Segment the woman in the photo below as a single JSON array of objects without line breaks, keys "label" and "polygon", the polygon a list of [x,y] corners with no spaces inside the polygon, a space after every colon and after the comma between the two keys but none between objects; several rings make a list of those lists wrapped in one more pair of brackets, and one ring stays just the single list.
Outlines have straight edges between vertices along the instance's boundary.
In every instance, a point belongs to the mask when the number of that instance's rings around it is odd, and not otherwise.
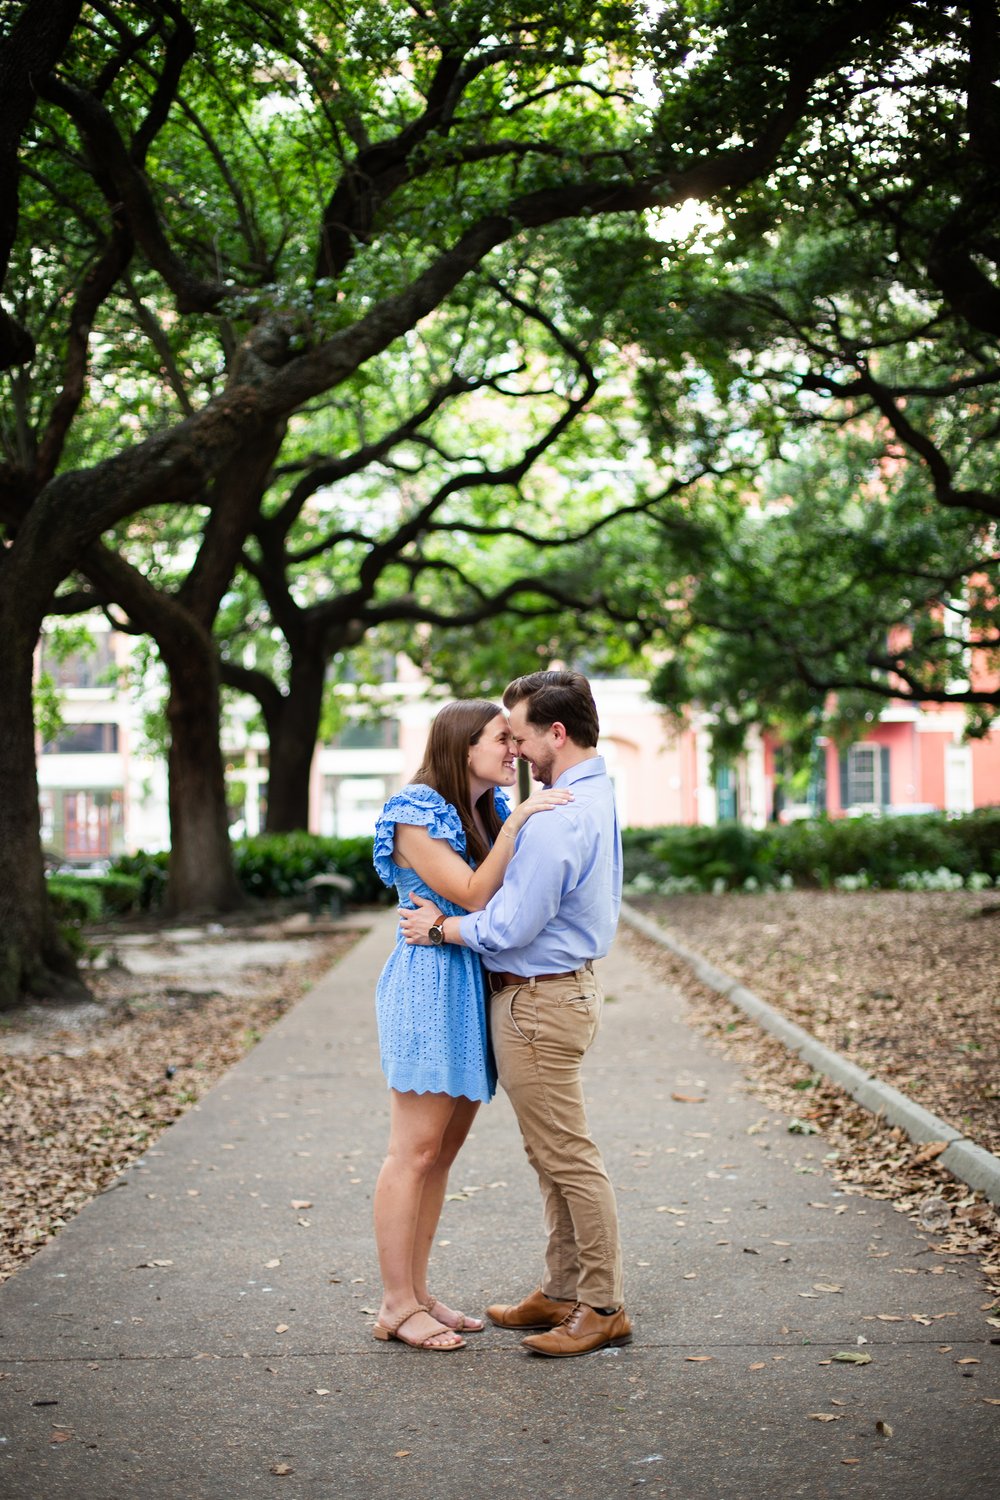
[{"label": "woman", "polygon": [[[432,947],[408,945],[397,935],[396,945],[376,988],[381,1061],[391,1092],[389,1149],[375,1188],[374,1222],[384,1292],[374,1334],[380,1340],[397,1339],[418,1349],[445,1352],[465,1347],[459,1333],[480,1331],[484,1325],[434,1298],[427,1286],[427,1262],[444,1200],[449,1169],[468,1133],[480,1103],[491,1099],[497,1080],[489,1049],[482,970],[477,955],[457,945]],[[383,884],[396,886],[402,907],[414,892],[436,902],[443,917],[482,907],[499,888],[514,848],[515,833],[529,816],[572,799],[568,791],[541,790],[511,811],[497,789],[517,780],[507,719],[498,705],[481,699],[446,704],[433,721],[422,765],[411,783],[388,801],[376,826],[374,863]]]}]

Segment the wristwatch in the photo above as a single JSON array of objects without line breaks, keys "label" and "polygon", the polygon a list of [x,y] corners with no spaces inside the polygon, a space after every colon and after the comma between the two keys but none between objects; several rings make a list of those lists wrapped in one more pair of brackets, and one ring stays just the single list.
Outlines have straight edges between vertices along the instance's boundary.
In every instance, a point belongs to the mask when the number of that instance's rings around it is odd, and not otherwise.
[{"label": "wristwatch", "polygon": [[443,914],[439,913],[434,923],[428,930],[428,938],[430,945],[439,946],[445,944],[445,935],[443,925],[444,918]]}]

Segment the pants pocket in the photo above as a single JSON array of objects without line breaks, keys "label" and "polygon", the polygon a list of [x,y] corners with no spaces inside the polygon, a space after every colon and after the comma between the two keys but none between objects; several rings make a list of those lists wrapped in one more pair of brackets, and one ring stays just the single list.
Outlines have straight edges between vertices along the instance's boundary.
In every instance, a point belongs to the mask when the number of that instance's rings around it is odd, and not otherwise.
[{"label": "pants pocket", "polygon": [[592,994],[568,993],[557,998],[555,1003],[558,1008],[570,1008],[582,1014],[589,1014],[595,1012],[598,1006],[597,998]]},{"label": "pants pocket", "polygon": [[530,1044],[536,1040],[538,1033],[538,1021],[537,1006],[529,988],[523,986],[512,993],[508,1006],[508,1011],[513,1029],[521,1039]]},{"label": "pants pocket", "polygon": [[599,1028],[602,1007],[600,997],[591,992],[582,994],[577,991],[571,990],[555,999],[551,1012],[554,1035],[559,1037],[568,1053],[582,1057],[592,1044]]}]

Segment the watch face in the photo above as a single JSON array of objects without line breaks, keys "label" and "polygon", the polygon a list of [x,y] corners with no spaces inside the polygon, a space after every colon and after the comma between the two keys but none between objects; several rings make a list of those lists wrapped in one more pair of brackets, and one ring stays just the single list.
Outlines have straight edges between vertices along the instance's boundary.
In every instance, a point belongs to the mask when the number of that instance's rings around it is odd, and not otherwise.
[{"label": "watch face", "polygon": [[444,943],[445,936],[442,925],[432,925],[428,932],[429,941],[433,945],[440,945]]}]

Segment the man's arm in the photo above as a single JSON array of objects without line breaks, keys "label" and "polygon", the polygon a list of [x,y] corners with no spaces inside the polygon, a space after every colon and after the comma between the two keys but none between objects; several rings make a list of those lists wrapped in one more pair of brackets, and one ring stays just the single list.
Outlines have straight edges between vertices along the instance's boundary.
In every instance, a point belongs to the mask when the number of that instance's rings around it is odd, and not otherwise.
[{"label": "man's arm", "polygon": [[[516,852],[507,869],[504,883],[483,909],[460,917],[447,917],[442,924],[446,942],[464,945],[483,955],[494,955],[526,947],[558,913],[565,889],[571,889],[579,872],[578,838],[573,822],[555,810],[541,831],[541,820],[531,819],[518,836]],[[439,910],[433,903],[414,895],[410,899],[420,904],[417,913],[401,907],[401,929],[407,941],[422,945],[430,942],[427,935]]]},{"label": "man's arm", "polygon": [[526,830],[519,839],[516,853],[508,868],[504,883],[483,910],[471,912],[457,919],[463,943],[486,958],[527,948],[558,914],[565,892],[573,887],[580,869],[573,826],[565,818],[549,824],[548,837],[530,839]]},{"label": "man's arm", "polygon": [[432,926],[439,925],[445,933],[445,942],[462,945],[462,938],[459,926],[461,918],[453,916],[444,918],[438,923],[439,909],[436,903],[413,893],[409,899],[416,904],[416,910],[406,907],[399,907],[401,929],[407,942],[414,945],[430,945],[429,931]]}]

